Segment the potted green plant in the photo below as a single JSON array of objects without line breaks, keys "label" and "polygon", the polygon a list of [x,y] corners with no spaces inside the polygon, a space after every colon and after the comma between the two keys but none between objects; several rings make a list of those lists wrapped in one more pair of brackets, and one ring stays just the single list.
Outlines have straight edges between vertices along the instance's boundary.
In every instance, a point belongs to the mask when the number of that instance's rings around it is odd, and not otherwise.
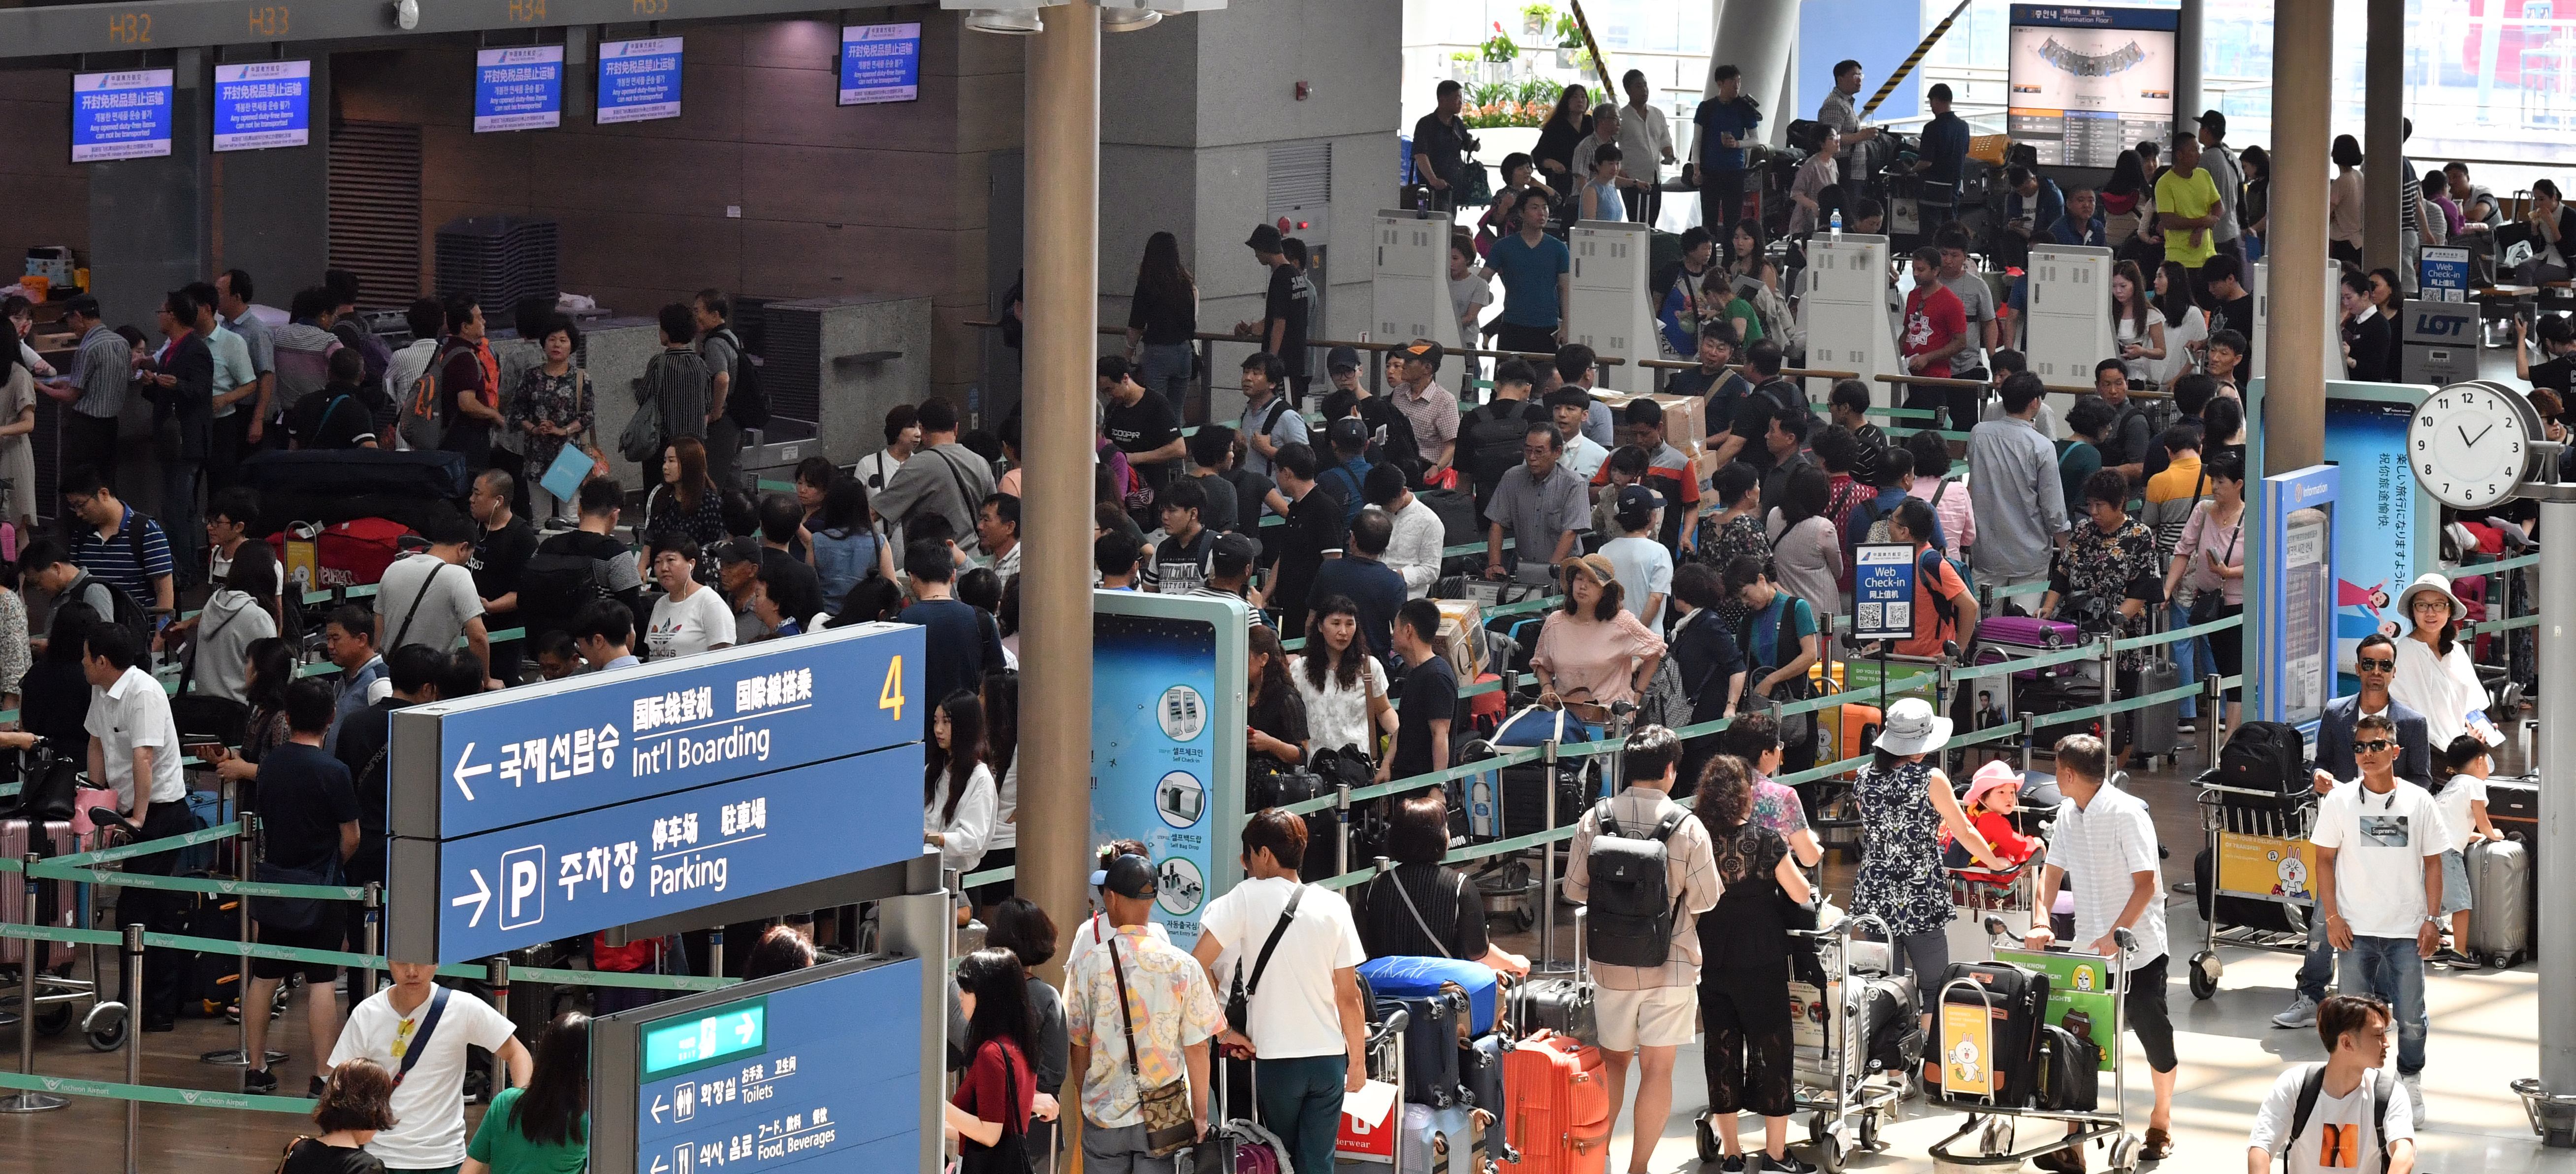
[{"label": "potted green plant", "polygon": [[1524,35],[1533,39],[1544,37],[1558,18],[1552,5],[1544,3],[1531,3],[1522,8]]},{"label": "potted green plant", "polygon": [[1480,49],[1483,62],[1497,64],[1508,64],[1516,60],[1520,50],[1498,21],[1493,23],[1493,35],[1483,42]]},{"label": "potted green plant", "polygon": [[1584,42],[1580,25],[1570,13],[1557,18],[1554,29],[1557,39],[1557,67],[1561,69],[1582,70],[1585,66]]}]

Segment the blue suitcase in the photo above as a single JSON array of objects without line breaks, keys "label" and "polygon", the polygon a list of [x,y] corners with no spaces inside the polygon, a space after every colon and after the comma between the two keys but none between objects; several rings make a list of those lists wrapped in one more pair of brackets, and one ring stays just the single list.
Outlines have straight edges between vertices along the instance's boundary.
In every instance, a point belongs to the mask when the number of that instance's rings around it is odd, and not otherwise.
[{"label": "blue suitcase", "polygon": [[1366,960],[1357,969],[1369,992],[1376,999],[1418,999],[1437,995],[1444,983],[1453,983],[1469,995],[1469,1034],[1474,1037],[1494,1031],[1499,1006],[1497,973],[1483,963],[1432,957],[1383,957]]}]

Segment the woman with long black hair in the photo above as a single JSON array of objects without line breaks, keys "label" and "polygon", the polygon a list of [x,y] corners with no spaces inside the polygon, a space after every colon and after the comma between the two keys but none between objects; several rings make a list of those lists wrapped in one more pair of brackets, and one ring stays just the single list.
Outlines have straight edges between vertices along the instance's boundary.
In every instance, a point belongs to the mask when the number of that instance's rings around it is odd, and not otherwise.
[{"label": "woman with long black hair", "polygon": [[960,688],[941,701],[933,716],[931,741],[925,748],[925,843],[940,850],[942,869],[960,872],[973,871],[985,855],[995,824],[998,795],[991,770],[985,763],[985,713],[977,694]]},{"label": "woman with long black hair", "polygon": [[[1017,794],[1019,781],[1016,747],[1018,732],[1018,670],[995,668],[987,670],[980,684],[985,723],[985,768],[997,778],[995,819],[979,868],[987,871],[1015,864]],[[1006,879],[969,890],[969,899],[978,910],[992,907],[1014,894],[1014,883]]]},{"label": "woman with long black hair", "polygon": [[1722,755],[1710,760],[1700,780],[1696,817],[1706,826],[1724,891],[1715,907],[1698,921],[1697,931],[1703,957],[1697,993],[1707,1033],[1704,1055],[1712,1132],[1727,1152],[1729,1169],[1743,1165],[1742,1143],[1735,1130],[1738,1111],[1749,1111],[1764,1118],[1765,1158],[1760,1170],[1802,1169],[1787,1158],[1785,1147],[1794,1085],[1787,906],[1808,904],[1812,893],[1783,836],[1753,819],[1753,770],[1739,757]]},{"label": "woman with long black hair", "polygon": [[1312,743],[1326,749],[1354,748],[1374,763],[1378,753],[1378,732],[1395,733],[1396,714],[1388,700],[1389,685],[1385,668],[1359,639],[1358,604],[1346,595],[1326,595],[1310,610],[1303,648],[1289,674],[1304,707]]},{"label": "woman with long black hair", "polygon": [[966,1051],[970,1059],[958,1089],[945,1109],[945,1132],[957,1139],[961,1157],[958,1174],[1026,1174],[1031,1168],[1026,1136],[1036,1090],[1036,1077],[1028,1058],[1036,1046],[1026,988],[1027,974],[1018,956],[1008,949],[989,948],[971,953],[959,963],[956,975],[960,1007],[968,1025]]},{"label": "woman with long black hair", "polygon": [[1580,179],[1572,171],[1572,155],[1576,146],[1593,131],[1587,87],[1576,84],[1564,87],[1550,115],[1542,125],[1541,134],[1531,153],[1540,179],[1558,196],[1573,192]]},{"label": "woman with long black hair", "polygon": [[82,665],[87,633],[104,620],[90,605],[74,600],[58,603],[53,609],[46,644],[20,681],[21,701],[20,724],[26,731],[50,741],[67,752],[86,745],[88,736],[84,726],[91,696]]},{"label": "woman with long black hair", "polygon": [[589,1016],[574,1010],[559,1015],[542,1030],[529,1083],[523,1088],[506,1089],[495,1095],[470,1143],[461,1174],[582,1174],[588,1167]]},{"label": "woman with long black hair", "polygon": [[260,762],[267,752],[287,743],[291,732],[286,710],[286,693],[295,680],[294,646],[282,638],[272,636],[252,642],[247,650],[243,699],[250,708],[240,751],[216,747],[214,765],[219,776],[228,781],[252,783],[258,779]]},{"label": "woman with long black hair", "polygon": [[1251,628],[1248,660],[1248,749],[1255,755],[1264,756],[1281,769],[1292,768],[1306,761],[1312,742],[1303,701],[1292,682],[1286,654],[1275,631],[1265,625]]},{"label": "woman with long black hair", "polygon": [[1133,295],[1126,330],[1126,359],[1141,364],[1141,384],[1161,394],[1167,403],[1177,406],[1184,402],[1194,362],[1192,342],[1196,330],[1199,292],[1194,279],[1182,261],[1174,233],[1157,230],[1146,241]]}]

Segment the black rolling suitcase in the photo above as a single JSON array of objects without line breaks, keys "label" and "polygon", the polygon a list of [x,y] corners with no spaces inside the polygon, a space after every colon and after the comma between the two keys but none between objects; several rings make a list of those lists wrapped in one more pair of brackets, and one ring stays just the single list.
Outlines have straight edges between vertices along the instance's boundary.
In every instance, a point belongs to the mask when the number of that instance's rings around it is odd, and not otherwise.
[{"label": "black rolling suitcase", "polygon": [[1935,1051],[1925,1059],[1926,1096],[1956,1108],[2023,1107],[2032,1104],[2038,1083],[2039,1043],[2049,992],[2048,975],[2000,962],[1952,962],[1942,976],[1934,1017]]},{"label": "black rolling suitcase", "polygon": [[1464,992],[1445,992],[1419,998],[1382,998],[1375,1000],[1376,1021],[1383,1022],[1398,1008],[1408,1015],[1403,1040],[1403,1100],[1439,1108],[1460,1103],[1466,1097],[1460,1073],[1460,1027],[1469,1012],[1469,1001]]}]

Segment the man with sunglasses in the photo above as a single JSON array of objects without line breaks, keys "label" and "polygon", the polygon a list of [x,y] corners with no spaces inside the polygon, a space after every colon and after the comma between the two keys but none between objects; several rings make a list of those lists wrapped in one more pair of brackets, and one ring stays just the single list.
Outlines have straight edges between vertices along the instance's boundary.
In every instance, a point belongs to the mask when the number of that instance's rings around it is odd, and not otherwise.
[{"label": "man with sunglasses", "polygon": [[2315,853],[2316,912],[2333,946],[2342,952],[2338,975],[2342,993],[2375,995],[2391,1004],[2399,1034],[2397,1073],[2410,1094],[2419,1127],[2424,1114],[2420,1079],[2428,1030],[2425,997],[2425,963],[2440,947],[2441,855],[2451,842],[2435,800],[2421,787],[2398,777],[2394,768],[2401,749],[2396,723],[2386,714],[2370,714],[2356,720],[2353,749],[2360,773],[2356,783],[2337,784],[2319,804],[2310,836]]},{"label": "man with sunglasses", "polygon": [[[2422,715],[2392,698],[2389,688],[2394,676],[2396,647],[2391,637],[2376,633],[2362,639],[2356,651],[2356,671],[2362,687],[2356,695],[2336,699],[2325,706],[2318,735],[2314,789],[2319,796],[2328,795],[2339,781],[2359,775],[2354,747],[2356,723],[2365,716],[2382,715],[2394,723],[2399,748],[2395,761],[2395,775],[2430,793],[2433,782],[2428,726]],[[2334,947],[2330,944],[2321,917],[2310,918],[2308,953],[2297,975],[2294,1002],[2271,1020],[2276,1028],[2312,1027],[2335,966]]]}]

